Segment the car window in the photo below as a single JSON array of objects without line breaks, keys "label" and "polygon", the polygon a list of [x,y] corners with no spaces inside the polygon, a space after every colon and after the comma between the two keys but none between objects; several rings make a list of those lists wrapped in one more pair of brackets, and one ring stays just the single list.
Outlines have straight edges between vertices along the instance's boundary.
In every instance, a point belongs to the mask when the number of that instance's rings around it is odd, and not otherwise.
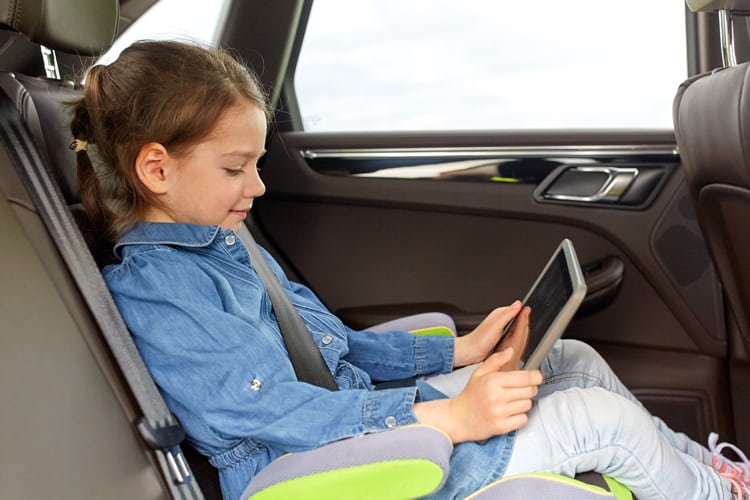
[{"label": "car window", "polygon": [[635,0],[624,6],[621,2],[537,0],[531,6],[523,2],[431,0],[314,0],[293,83],[305,131],[481,129],[672,128],[671,107],[674,92],[687,75],[685,12],[684,1]]},{"label": "car window", "polygon": [[226,0],[213,0],[209,2],[202,0],[159,0],[117,39],[113,45],[97,62],[106,64],[116,59],[120,52],[137,40],[148,39],[170,39],[197,42],[214,46],[224,22],[227,4]]}]

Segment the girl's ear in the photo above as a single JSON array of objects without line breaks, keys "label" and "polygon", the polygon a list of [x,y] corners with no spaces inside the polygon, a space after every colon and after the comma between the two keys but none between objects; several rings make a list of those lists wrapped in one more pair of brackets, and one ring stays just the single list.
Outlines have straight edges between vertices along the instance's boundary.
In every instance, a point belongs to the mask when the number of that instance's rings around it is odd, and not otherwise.
[{"label": "girl's ear", "polygon": [[140,150],[135,161],[135,167],[137,175],[141,182],[154,194],[166,194],[168,186],[168,170],[172,167],[170,157],[165,147],[159,143],[153,142],[144,145]]}]

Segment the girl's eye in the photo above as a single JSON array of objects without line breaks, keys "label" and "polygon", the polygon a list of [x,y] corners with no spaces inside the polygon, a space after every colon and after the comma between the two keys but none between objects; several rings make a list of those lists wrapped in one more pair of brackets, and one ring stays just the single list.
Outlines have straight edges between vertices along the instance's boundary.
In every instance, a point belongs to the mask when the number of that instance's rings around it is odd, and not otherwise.
[{"label": "girl's eye", "polygon": [[243,173],[244,171],[245,170],[241,168],[235,169],[226,168],[225,171],[231,176],[237,176]]}]

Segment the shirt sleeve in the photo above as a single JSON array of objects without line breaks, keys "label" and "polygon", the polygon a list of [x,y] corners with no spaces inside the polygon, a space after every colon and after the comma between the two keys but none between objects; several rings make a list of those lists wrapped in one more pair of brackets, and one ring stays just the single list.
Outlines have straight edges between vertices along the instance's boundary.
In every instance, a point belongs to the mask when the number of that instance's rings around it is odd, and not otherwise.
[{"label": "shirt sleeve", "polygon": [[[418,388],[412,387],[379,391],[357,390],[332,391],[297,381],[280,337],[268,322],[267,298],[259,285],[248,282],[241,297],[228,293],[221,277],[205,272],[196,264],[180,257],[177,252],[162,251],[134,257],[105,273],[105,278],[151,374],[168,401],[174,401],[173,412],[182,411],[185,421],[198,422],[221,440],[252,438],[287,451],[298,451],[314,448],[344,438],[414,423],[413,405],[418,396]],[[233,301],[240,301],[254,306],[231,312]]]},{"label": "shirt sleeve", "polygon": [[454,338],[443,336],[419,336],[400,331],[392,331],[377,333],[366,331],[350,331],[348,336],[349,352],[345,357],[346,360],[366,371],[375,380],[391,380],[426,375],[434,375],[451,372],[453,366]]},{"label": "shirt sleeve", "polygon": [[[452,372],[453,362],[455,338],[445,336],[418,336],[402,331],[391,331],[379,333],[365,331],[355,331],[341,324],[341,326],[347,333],[349,352],[343,359],[366,371],[374,381],[396,380],[425,375],[434,375]],[[332,314],[312,290],[301,284],[289,281],[271,255],[264,251],[266,258],[288,292],[293,296],[299,296],[312,303],[332,316]]]}]

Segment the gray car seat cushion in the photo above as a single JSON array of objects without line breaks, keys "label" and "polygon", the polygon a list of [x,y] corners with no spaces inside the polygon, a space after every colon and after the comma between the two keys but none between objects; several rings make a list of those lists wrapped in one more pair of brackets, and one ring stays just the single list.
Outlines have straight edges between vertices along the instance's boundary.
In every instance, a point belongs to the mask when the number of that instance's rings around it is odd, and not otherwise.
[{"label": "gray car seat cushion", "polygon": [[436,464],[447,473],[453,446],[445,434],[434,428],[422,426],[408,426],[379,433],[369,434],[340,441],[309,451],[289,454],[281,457],[262,470],[251,482],[241,497],[246,498],[253,494],[280,482],[305,476],[380,462],[421,459],[428,460]]}]

